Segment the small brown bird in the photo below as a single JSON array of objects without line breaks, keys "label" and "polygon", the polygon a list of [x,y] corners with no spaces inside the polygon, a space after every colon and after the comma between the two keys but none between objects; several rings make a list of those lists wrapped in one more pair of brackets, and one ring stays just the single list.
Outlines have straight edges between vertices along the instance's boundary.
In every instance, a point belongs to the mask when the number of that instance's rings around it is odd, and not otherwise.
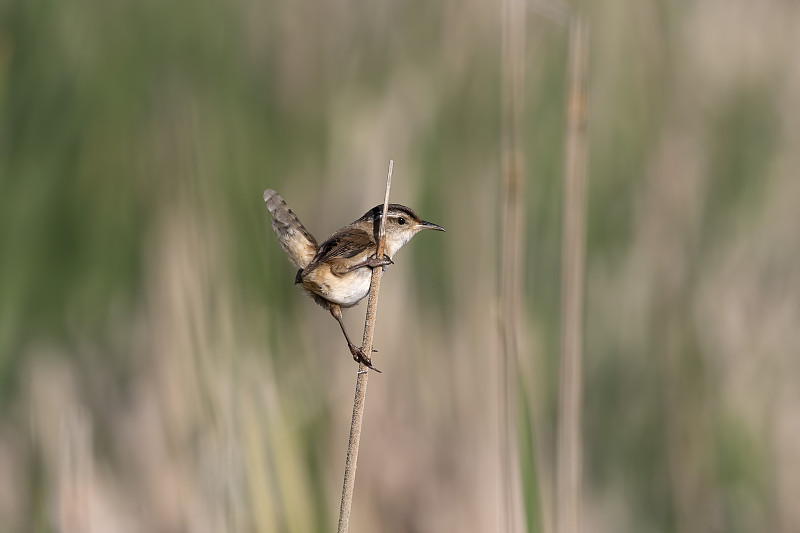
[{"label": "small brown bird", "polygon": [[376,371],[369,357],[351,341],[343,323],[341,309],[354,306],[369,293],[372,268],[383,267],[393,263],[392,259],[399,249],[421,230],[428,229],[446,231],[441,226],[424,221],[411,209],[399,204],[389,204],[385,228],[385,251],[383,259],[376,257],[378,236],[383,205],[378,205],[370,210],[359,219],[340,229],[319,246],[316,241],[276,191],[268,189],[264,192],[264,200],[272,218],[272,227],[289,259],[298,269],[295,280],[318,304],[327,309],[338,322],[347,342],[349,349],[355,360]]}]

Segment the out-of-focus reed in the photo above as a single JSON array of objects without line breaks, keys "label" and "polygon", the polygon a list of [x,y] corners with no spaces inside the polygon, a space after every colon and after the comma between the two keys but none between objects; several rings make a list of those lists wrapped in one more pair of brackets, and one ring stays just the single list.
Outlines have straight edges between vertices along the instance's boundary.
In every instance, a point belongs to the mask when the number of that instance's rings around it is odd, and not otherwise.
[{"label": "out-of-focus reed", "polygon": [[[280,190],[311,231],[322,238],[378,202],[386,160],[399,162],[391,197],[448,228],[445,240],[417,238],[385,274],[375,335],[384,373],[371,389],[363,432],[353,531],[494,531],[504,511],[498,499],[497,352],[501,146],[501,6],[485,2],[199,2],[12,2],[0,6],[0,517],[4,531],[331,531],[335,522],[352,396],[352,358],[341,347],[338,328],[292,285],[293,271],[272,236],[259,194],[268,186]],[[795,531],[799,525],[797,467],[800,292],[799,194],[800,72],[796,59],[800,14],[793,3],[704,0],[694,3],[609,1],[584,6],[592,28],[583,415],[583,521],[598,531]],[[525,341],[519,368],[519,448],[536,444],[536,464],[521,459],[518,472],[523,487],[540,487],[542,522],[548,528],[556,441],[566,34],[548,22],[529,15],[525,27],[524,264],[520,324]]]}]

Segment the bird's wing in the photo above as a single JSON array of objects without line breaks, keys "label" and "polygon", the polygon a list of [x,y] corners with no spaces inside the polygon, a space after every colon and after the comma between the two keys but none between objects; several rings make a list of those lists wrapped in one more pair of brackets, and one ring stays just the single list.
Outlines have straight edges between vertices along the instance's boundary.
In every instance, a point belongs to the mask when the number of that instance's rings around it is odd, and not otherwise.
[{"label": "bird's wing", "polygon": [[311,263],[316,264],[337,258],[351,258],[375,246],[375,242],[372,236],[367,232],[363,230],[352,228],[344,228],[333,235],[320,246]]},{"label": "bird's wing", "polygon": [[264,200],[272,218],[272,227],[282,247],[293,264],[301,269],[305,268],[312,260],[317,253],[317,243],[315,238],[309,233],[283,199],[275,190],[267,189],[264,193]]}]

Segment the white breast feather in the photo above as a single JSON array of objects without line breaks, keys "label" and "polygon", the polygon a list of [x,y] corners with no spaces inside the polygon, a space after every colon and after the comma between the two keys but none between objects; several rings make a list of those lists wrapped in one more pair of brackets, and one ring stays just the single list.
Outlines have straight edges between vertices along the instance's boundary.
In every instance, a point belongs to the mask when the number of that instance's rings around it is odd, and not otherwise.
[{"label": "white breast feather", "polygon": [[361,268],[347,275],[347,282],[340,283],[335,287],[330,287],[327,298],[343,307],[350,307],[355,305],[368,294],[371,280],[371,269],[367,268]]}]

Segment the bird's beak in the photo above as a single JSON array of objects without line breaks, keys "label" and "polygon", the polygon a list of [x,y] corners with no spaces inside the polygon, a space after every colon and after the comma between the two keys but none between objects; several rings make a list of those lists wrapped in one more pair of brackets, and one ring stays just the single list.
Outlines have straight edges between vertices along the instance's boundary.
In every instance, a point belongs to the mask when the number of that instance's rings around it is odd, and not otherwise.
[{"label": "bird's beak", "polygon": [[430,229],[440,231],[446,231],[444,228],[436,224],[430,222],[424,221],[422,221],[419,225],[420,230],[421,229]]}]

